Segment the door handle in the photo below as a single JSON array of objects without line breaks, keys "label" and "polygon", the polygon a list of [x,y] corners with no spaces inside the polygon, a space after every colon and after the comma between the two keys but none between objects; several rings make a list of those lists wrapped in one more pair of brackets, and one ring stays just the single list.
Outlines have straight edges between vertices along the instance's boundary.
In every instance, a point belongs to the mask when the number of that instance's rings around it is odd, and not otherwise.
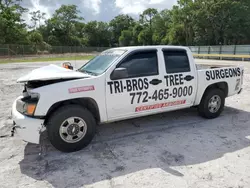
[{"label": "door handle", "polygon": [[184,80],[188,81],[192,81],[190,80],[194,79],[194,77],[190,75],[186,75],[188,76],[184,77]]},{"label": "door handle", "polygon": [[154,79],[149,82],[149,83],[153,85],[157,85],[163,82],[161,81],[163,80]]}]

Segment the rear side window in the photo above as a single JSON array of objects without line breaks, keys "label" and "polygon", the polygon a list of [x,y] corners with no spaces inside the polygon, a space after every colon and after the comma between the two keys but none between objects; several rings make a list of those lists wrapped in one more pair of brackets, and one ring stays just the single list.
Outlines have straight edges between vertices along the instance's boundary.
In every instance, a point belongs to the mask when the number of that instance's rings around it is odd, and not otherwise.
[{"label": "rear side window", "polygon": [[136,52],[126,58],[119,66],[120,67],[126,68],[128,72],[128,76],[129,78],[134,77],[140,77],[153,75],[157,75],[158,73],[158,67],[157,54],[156,50],[152,50],[154,51],[144,51]]},{"label": "rear side window", "polygon": [[165,61],[166,72],[169,73],[176,73],[185,72],[189,72],[190,70],[189,60],[187,54],[185,50],[163,50],[164,57]]}]

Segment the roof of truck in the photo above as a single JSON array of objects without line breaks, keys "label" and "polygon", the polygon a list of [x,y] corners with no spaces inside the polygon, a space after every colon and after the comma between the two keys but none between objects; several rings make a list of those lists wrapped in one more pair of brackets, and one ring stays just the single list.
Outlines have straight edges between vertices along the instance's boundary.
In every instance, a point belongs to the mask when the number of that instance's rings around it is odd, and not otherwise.
[{"label": "roof of truck", "polygon": [[184,49],[185,49],[189,48],[185,46],[181,46],[167,45],[150,45],[146,46],[133,46],[121,47],[111,48],[114,49],[125,50],[129,50],[144,49],[150,49],[154,48],[158,49],[167,48]]}]

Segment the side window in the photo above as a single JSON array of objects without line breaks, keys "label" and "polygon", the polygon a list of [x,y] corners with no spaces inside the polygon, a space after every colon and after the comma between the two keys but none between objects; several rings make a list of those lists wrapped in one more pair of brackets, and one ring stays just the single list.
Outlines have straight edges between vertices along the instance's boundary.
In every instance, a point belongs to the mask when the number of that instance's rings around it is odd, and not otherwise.
[{"label": "side window", "polygon": [[152,51],[143,51],[137,52],[127,57],[118,67],[126,68],[128,73],[128,76],[129,78],[134,77],[140,77],[144,76],[157,75],[158,73],[158,67],[157,54],[156,50]]},{"label": "side window", "polygon": [[164,57],[165,61],[166,72],[169,73],[170,73],[189,72],[190,70],[189,60],[187,54],[185,50],[163,50]]}]

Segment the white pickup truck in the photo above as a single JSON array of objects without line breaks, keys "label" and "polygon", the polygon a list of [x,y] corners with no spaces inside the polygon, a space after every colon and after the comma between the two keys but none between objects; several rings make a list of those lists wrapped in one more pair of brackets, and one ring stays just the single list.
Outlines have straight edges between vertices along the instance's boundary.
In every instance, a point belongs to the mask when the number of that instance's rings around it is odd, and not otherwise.
[{"label": "white pickup truck", "polygon": [[88,145],[94,137],[96,130],[96,124],[105,123],[138,117],[196,106],[200,115],[206,118],[215,118],[220,115],[224,107],[225,98],[241,92],[243,80],[243,67],[233,66],[216,66],[196,65],[191,52],[188,47],[172,46],[143,46],[141,47],[125,47],[109,49],[94,58],[77,70],[71,70],[54,65],[50,65],[34,70],[29,74],[18,79],[18,83],[24,83],[24,87],[23,94],[15,100],[12,109],[12,115],[14,124],[12,132],[17,132],[24,141],[39,144],[41,131],[47,130],[48,137],[53,146],[59,150],[65,152],[71,152],[79,150]]}]

